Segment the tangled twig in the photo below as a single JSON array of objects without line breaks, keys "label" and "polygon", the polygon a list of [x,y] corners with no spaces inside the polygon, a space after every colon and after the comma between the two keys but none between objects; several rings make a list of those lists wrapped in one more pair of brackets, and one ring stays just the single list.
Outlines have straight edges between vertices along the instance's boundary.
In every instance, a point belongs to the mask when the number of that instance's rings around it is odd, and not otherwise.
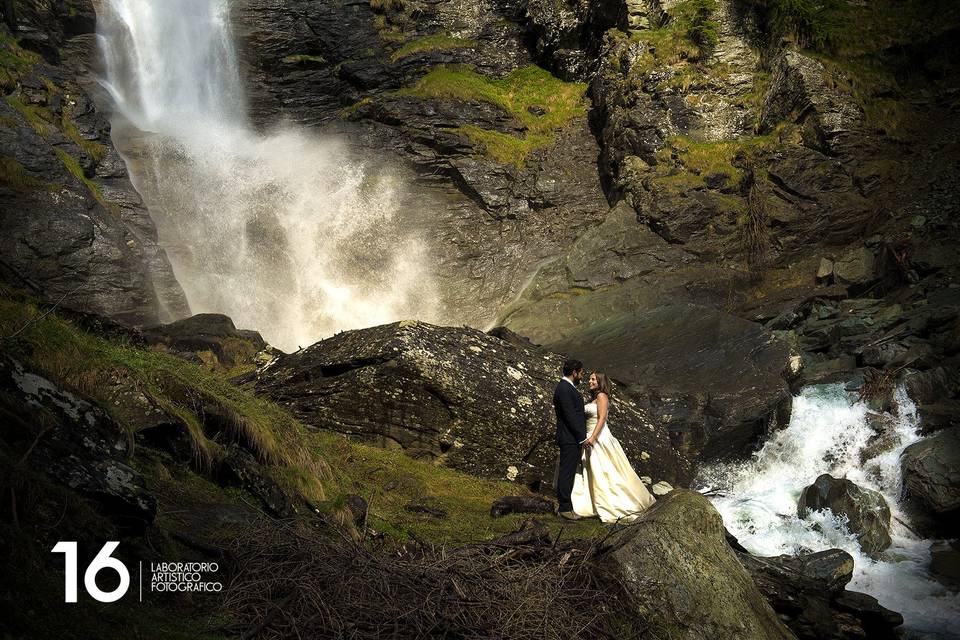
[{"label": "tangled twig", "polygon": [[274,522],[236,542],[233,549],[237,561],[234,576],[226,588],[225,606],[241,626],[243,638],[439,638],[556,639],[578,637],[609,638],[641,638],[638,620],[625,620],[628,608],[620,591],[588,562],[600,541],[568,541],[554,546],[549,535],[540,534],[546,526],[529,520],[519,532],[537,532],[536,536],[510,534],[496,541],[455,548],[418,545],[410,549],[371,549],[345,535],[333,540],[295,525]]}]

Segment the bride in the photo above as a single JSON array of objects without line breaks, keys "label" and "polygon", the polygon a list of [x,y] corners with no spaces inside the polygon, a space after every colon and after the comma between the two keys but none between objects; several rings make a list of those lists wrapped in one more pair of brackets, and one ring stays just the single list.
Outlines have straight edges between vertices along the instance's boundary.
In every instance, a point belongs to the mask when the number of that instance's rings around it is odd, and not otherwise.
[{"label": "bride", "polygon": [[596,372],[591,374],[588,385],[592,401],[585,406],[589,447],[582,454],[582,470],[576,475],[572,495],[573,511],[580,516],[598,516],[604,522],[630,521],[655,502],[655,498],[650,494],[631,466],[619,442],[610,431],[607,420],[610,403],[609,398],[609,381],[605,374]]}]

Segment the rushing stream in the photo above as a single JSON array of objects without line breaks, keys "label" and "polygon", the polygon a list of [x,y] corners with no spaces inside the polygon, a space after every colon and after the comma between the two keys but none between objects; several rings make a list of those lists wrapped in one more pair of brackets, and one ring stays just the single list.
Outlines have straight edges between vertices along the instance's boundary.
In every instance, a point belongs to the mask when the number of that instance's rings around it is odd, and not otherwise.
[{"label": "rushing stream", "polygon": [[230,27],[230,0],[106,0],[98,6],[98,30],[106,69],[102,84],[114,99],[114,140],[126,157],[135,186],[143,196],[193,312],[220,312],[231,316],[238,326],[259,329],[267,340],[284,350],[294,350],[340,330],[358,328],[410,317],[433,320],[436,300],[423,242],[403,224],[398,205],[399,181],[384,169],[375,171],[350,157],[339,144],[293,126],[279,127],[264,136],[247,124],[245,97]]},{"label": "rushing stream", "polygon": [[[908,521],[899,504],[901,492],[900,455],[906,447],[920,439],[915,406],[902,389],[896,392],[894,414],[887,416],[871,416],[868,407],[834,384],[806,388],[794,401],[789,427],[774,434],[756,454],[746,463],[715,465],[701,470],[699,484],[722,492],[713,501],[731,533],[752,553],[769,556],[842,548],[855,558],[854,577],[848,588],[875,596],[884,606],[904,614],[907,637],[944,639],[960,637],[960,630],[950,628],[960,616],[960,594],[951,592],[928,574],[931,541],[917,538],[903,523]],[[882,492],[893,513],[892,546],[876,561],[862,553],[855,537],[848,532],[844,521],[825,511],[803,519],[797,517],[797,503],[801,490],[823,473],[848,478],[860,486]],[[876,432],[870,422],[871,418],[887,421],[890,447],[875,455],[867,448]]]}]

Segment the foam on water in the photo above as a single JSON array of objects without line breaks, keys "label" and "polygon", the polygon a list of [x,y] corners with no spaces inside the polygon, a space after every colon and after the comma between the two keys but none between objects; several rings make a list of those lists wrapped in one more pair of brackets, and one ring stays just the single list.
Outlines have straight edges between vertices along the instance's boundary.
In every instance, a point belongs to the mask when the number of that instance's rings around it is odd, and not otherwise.
[{"label": "foam on water", "polygon": [[[794,400],[790,426],[773,434],[749,462],[711,465],[702,469],[697,481],[701,488],[717,490],[721,493],[712,499],[731,533],[753,554],[768,556],[840,548],[854,556],[855,564],[854,576],[848,588],[875,596],[883,606],[904,614],[907,637],[937,639],[960,638],[960,594],[950,591],[930,576],[928,569],[932,541],[917,538],[903,523],[908,521],[900,506],[901,487],[900,456],[905,448],[920,439],[915,405],[901,388],[895,392],[895,414],[878,416],[844,390],[841,384],[807,387]],[[834,516],[830,511],[816,512],[804,519],[797,517],[797,502],[802,489],[824,473],[849,479],[859,485],[883,493],[893,514],[892,545],[877,561],[865,555],[847,528],[846,519]],[[886,450],[872,457],[867,447],[876,433],[870,419],[885,422],[890,444]]]},{"label": "foam on water", "polygon": [[132,180],[143,197],[193,312],[225,312],[241,327],[258,329],[270,343],[290,351],[340,330],[376,325],[409,317],[434,321],[437,304],[429,260],[421,238],[405,226],[398,200],[403,184],[389,172],[350,158],[341,145],[297,127],[279,126],[267,135],[254,132],[246,123],[246,104],[230,27],[230,0],[106,0],[98,5],[98,32],[106,66],[103,84],[115,101],[114,139],[127,158]]}]

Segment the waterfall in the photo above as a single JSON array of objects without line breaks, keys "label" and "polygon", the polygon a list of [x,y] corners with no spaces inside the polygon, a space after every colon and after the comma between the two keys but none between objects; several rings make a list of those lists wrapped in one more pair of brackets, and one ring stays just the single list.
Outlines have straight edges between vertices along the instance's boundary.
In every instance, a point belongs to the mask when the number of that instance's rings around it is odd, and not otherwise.
[{"label": "waterfall", "polygon": [[230,315],[238,326],[259,330],[270,343],[290,351],[341,330],[364,327],[410,317],[435,321],[436,298],[424,242],[405,223],[400,205],[403,183],[390,171],[351,158],[342,144],[304,129],[279,123],[267,134],[257,133],[247,124],[245,95],[230,26],[230,0],[106,0],[98,5],[98,34],[106,69],[101,82],[114,101],[113,138],[128,164],[133,183],[142,195],[193,312],[218,312]]},{"label": "waterfall", "polygon": [[[773,434],[763,447],[747,462],[709,465],[700,471],[698,485],[720,491],[712,501],[723,517],[727,529],[753,554],[768,556],[841,548],[855,557],[855,571],[849,588],[875,596],[882,605],[904,614],[907,637],[936,639],[957,638],[949,628],[960,616],[960,594],[952,592],[931,577],[927,569],[932,541],[918,538],[903,523],[909,520],[900,507],[902,482],[899,459],[904,449],[920,439],[916,407],[902,388],[895,391],[895,414],[880,417],[888,421],[889,446],[882,452],[868,449],[876,433],[869,420],[878,416],[838,384],[807,387],[794,401],[791,420],[787,428]],[[863,553],[843,518],[835,517],[830,511],[814,512],[806,518],[797,517],[797,503],[801,490],[823,473],[850,479],[858,485],[883,493],[893,515],[892,546],[876,561]]]}]

